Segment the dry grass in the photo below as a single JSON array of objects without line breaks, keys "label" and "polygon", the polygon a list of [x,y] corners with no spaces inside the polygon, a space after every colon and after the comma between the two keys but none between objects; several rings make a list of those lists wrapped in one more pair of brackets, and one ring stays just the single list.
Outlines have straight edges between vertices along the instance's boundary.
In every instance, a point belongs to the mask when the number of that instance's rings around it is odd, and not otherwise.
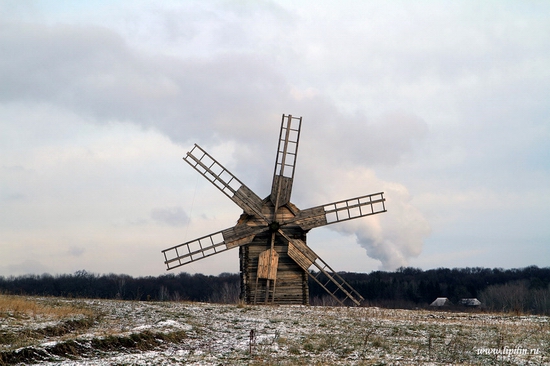
[{"label": "dry grass", "polygon": [[[8,355],[15,350],[35,345],[47,339],[54,338],[61,339],[70,338],[72,334],[87,330],[101,317],[99,310],[93,309],[78,301],[71,301],[55,298],[38,298],[0,294],[0,365],[11,364],[5,360]],[[13,358],[17,362],[26,362],[24,354]]]},{"label": "dry grass", "polygon": [[0,294],[0,318],[19,318],[17,319],[32,317],[42,317],[54,319],[59,319],[70,318],[76,316],[94,316],[95,312],[87,308],[80,306],[75,303],[63,303],[53,299],[47,302],[40,301],[35,298],[28,298],[23,296],[5,295]]},{"label": "dry grass", "polygon": [[[3,296],[0,307],[0,365],[17,363],[50,362],[56,365],[153,364],[176,365],[184,364],[193,365],[241,364],[256,365],[449,365],[541,365],[550,364],[550,317],[521,314],[467,313],[441,311],[330,307],[226,305],[176,302],[147,302],[10,297],[9,301]],[[513,349],[536,350],[534,354],[508,355],[482,354],[479,350],[501,351]],[[86,312],[102,315],[95,318],[85,316]]]}]

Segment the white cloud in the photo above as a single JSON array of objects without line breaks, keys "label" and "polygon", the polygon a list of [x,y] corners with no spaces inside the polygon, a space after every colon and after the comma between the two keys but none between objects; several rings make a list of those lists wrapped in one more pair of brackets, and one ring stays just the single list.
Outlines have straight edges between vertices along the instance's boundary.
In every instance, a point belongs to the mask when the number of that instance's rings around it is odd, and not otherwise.
[{"label": "white cloud", "polygon": [[[360,2],[333,3],[273,1],[251,3],[217,2],[129,3],[120,1],[60,7],[52,2],[3,3],[0,18],[0,113],[1,249],[0,272],[33,267],[62,272],[84,269],[100,272],[156,273],[159,267],[151,259],[163,248],[234,225],[240,210],[180,159],[197,141],[263,198],[269,193],[281,113],[304,116],[304,121],[292,201],[302,208],[382,190],[386,191],[388,213],[335,226],[330,229],[354,236],[385,269],[421,260],[421,249],[447,245],[430,241],[453,237],[450,246],[457,246],[473,226],[481,248],[491,247],[502,225],[540,247],[549,240],[543,225],[524,225],[548,217],[549,155],[548,101],[550,97],[547,4],[464,2],[460,3]],[[213,257],[208,263],[194,265],[188,270],[212,273],[239,269]],[[535,252],[522,261],[543,266],[542,257]],[[374,269],[375,260],[353,268]],[[519,210],[506,210],[505,202],[512,202]],[[527,195],[529,211],[521,205]]]},{"label": "white cloud", "polygon": [[160,208],[156,208],[151,211],[151,217],[157,222],[166,224],[172,226],[183,226],[189,223],[189,217],[181,207],[175,206],[177,207]]},{"label": "white cloud", "polygon": [[[386,199],[385,206],[388,212],[340,223],[333,224],[327,228],[345,234],[354,236],[359,244],[365,249],[368,256],[379,261],[381,269],[390,270],[409,265],[410,259],[420,255],[424,241],[430,233],[430,225],[423,215],[411,202],[410,194],[402,184],[381,181],[372,171],[359,168],[354,170],[336,170],[332,172],[335,179],[325,181],[330,188],[327,193],[334,198],[339,191],[339,198],[330,200],[320,199],[319,205],[342,199],[352,198],[360,195],[383,192]],[[358,187],[362,187],[363,191],[359,193]],[[350,193],[355,193],[351,196],[342,196]]]}]

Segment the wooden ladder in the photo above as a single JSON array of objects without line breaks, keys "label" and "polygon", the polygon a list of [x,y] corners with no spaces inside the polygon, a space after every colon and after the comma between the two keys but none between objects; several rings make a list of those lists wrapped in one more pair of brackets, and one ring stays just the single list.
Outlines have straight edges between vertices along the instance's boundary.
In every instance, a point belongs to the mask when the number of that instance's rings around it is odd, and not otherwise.
[{"label": "wooden ladder", "polygon": [[[276,279],[270,280],[272,279],[264,279],[266,280],[265,285],[265,296],[264,303],[266,304],[270,303],[274,304],[275,293],[276,283]],[[257,296],[259,288],[259,279],[257,276],[254,294],[254,300],[253,302],[255,306],[257,303]]]}]

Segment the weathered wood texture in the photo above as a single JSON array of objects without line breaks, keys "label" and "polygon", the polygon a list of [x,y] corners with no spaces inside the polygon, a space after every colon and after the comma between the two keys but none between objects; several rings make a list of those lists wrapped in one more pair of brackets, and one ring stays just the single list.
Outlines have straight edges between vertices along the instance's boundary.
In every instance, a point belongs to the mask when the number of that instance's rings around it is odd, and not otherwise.
[{"label": "weathered wood texture", "polygon": [[310,248],[306,246],[304,242],[300,240],[296,240],[292,243],[288,243],[288,253],[289,257],[293,259],[301,268],[307,271],[312,264],[317,260],[317,256]]},{"label": "weathered wood texture", "polygon": [[276,280],[277,275],[278,261],[279,257],[278,253],[274,250],[269,249],[259,254],[259,258],[257,276],[259,279],[263,279]]},{"label": "weathered wood texture", "polygon": [[271,198],[273,200],[273,204],[275,204],[274,200],[278,197],[279,201],[279,207],[289,203],[290,198],[291,194],[293,180],[292,178],[279,175],[274,177],[274,181],[272,189]]},{"label": "weathered wood texture", "polygon": [[[278,304],[309,304],[308,275],[340,302],[335,292],[339,291],[358,305],[363,298],[306,245],[306,233],[313,228],[370,215],[385,212],[385,200],[382,192],[334,202],[300,211],[290,200],[298,150],[302,118],[283,114],[281,124],[271,194],[263,200],[205,151],[197,143],[183,159],[245,211],[235,226],[164,250],[165,263],[169,270],[215,254],[238,247],[240,255],[241,285],[241,299],[247,303],[268,302]],[[310,267],[318,270],[329,282],[323,283],[309,272]],[[331,282],[337,290],[328,289]]]},{"label": "weathered wood texture", "polygon": [[[305,305],[309,304],[308,274],[297,263],[288,256],[288,245],[281,237],[277,236],[273,247],[278,255],[278,263],[275,289],[274,294],[269,293],[269,300],[273,299],[273,303],[280,304],[300,304]],[[271,233],[264,233],[256,237],[252,243],[239,248],[240,252],[241,286],[241,297],[243,301],[249,304],[254,303],[254,297],[258,303],[263,303],[266,297],[266,288],[267,280],[260,278],[256,287],[256,279],[258,271],[258,266],[260,254],[270,248],[271,240]]]}]

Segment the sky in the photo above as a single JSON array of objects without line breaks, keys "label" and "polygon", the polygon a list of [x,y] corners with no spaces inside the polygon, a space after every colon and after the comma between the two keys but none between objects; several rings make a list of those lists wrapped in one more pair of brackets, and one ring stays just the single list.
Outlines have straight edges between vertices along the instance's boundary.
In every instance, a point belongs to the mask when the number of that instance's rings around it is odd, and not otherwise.
[{"label": "sky", "polygon": [[[301,116],[303,120],[291,202],[301,209],[381,191],[386,195],[386,213],[312,229],[307,244],[336,271],[369,272],[409,266],[423,269],[464,267],[517,268],[550,265],[550,3],[546,1],[190,1],[4,1],[0,1],[0,276],[86,272],[154,276],[166,273],[161,250],[235,225],[242,210],[181,159],[197,143],[261,197],[269,195],[282,114]],[[171,271],[209,274],[238,273],[238,250],[232,250]]]}]

